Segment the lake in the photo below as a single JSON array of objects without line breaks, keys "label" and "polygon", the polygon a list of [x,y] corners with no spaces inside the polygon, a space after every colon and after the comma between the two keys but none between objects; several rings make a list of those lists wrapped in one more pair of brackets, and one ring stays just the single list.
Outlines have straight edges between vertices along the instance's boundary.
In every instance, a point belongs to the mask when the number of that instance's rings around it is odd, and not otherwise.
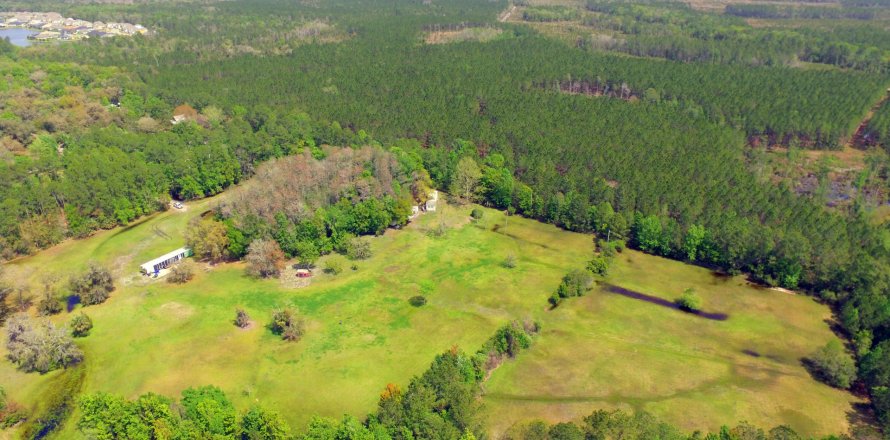
[{"label": "lake", "polygon": [[26,37],[38,33],[32,30],[19,28],[10,28],[8,29],[0,29],[0,38],[8,38],[13,45],[24,47],[31,45],[33,42]]}]

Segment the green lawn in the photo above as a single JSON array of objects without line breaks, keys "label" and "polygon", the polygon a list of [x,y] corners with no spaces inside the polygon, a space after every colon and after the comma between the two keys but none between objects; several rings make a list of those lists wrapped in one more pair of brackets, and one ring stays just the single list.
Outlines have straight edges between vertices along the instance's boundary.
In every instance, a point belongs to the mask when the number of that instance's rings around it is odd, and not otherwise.
[{"label": "green lawn", "polygon": [[[243,410],[256,401],[279,411],[299,430],[313,414],[336,417],[346,412],[360,417],[374,410],[380,393],[388,382],[405,385],[410,377],[425,370],[436,354],[456,345],[473,352],[501,325],[512,319],[532,317],[543,323],[544,333],[532,349],[497,369],[486,386],[485,406],[495,433],[518,421],[539,417],[554,421],[575,418],[598,408],[622,406],[647,409],[687,428],[708,428],[742,419],[765,425],[788,423],[806,432],[829,432],[842,428],[853,397],[810,380],[797,360],[832,337],[824,321],[829,311],[807,299],[745,286],[743,281],[715,279],[705,270],[628,251],[620,256],[609,282],[669,299],[688,287],[696,287],[707,309],[731,314],[726,322],[712,322],[609,293],[596,292],[549,312],[546,299],[569,269],[583,266],[593,247],[589,236],[561,231],[554,227],[489,210],[476,224],[468,220],[469,207],[451,207],[425,215],[406,228],[371,240],[374,256],[337,276],[318,275],[310,287],[288,291],[276,280],[255,280],[245,276],[242,264],[202,265],[195,279],[182,287],[134,276],[139,263],[180,246],[186,221],[218,203],[214,198],[189,205],[189,210],[160,213],[134,226],[100,233],[86,240],[69,242],[9,265],[4,275],[20,283],[37,283],[47,273],[69,274],[92,260],[114,267],[120,286],[107,303],[84,309],[96,323],[92,335],[82,340],[88,372],[85,391],[108,391],[131,397],[150,391],[174,396],[191,385],[218,384]],[[43,376],[18,372],[7,362],[0,362],[0,382],[15,399],[30,406],[58,372]],[[307,334],[299,343],[285,343],[264,328],[275,307],[294,305],[306,322]],[[244,331],[231,324],[237,307],[245,308],[258,325]],[[443,221],[450,226],[444,237],[435,238],[426,233]],[[416,309],[406,301],[419,293],[428,297],[428,304]],[[519,258],[516,269],[503,268],[500,263],[511,253]],[[61,437],[78,437],[70,422]],[[762,354],[759,358],[741,353],[748,348]],[[492,225],[508,223],[494,233]]]},{"label": "green lawn", "polygon": [[544,331],[533,349],[501,367],[487,384],[485,401],[491,428],[499,433],[515,423],[537,418],[553,422],[583,417],[595,409],[628,409],[649,411],[687,430],[716,430],[721,425],[745,421],[767,428],[784,423],[807,435],[837,433],[847,430],[847,415],[857,398],[812,380],[799,361],[834,337],[825,321],[831,318],[828,309],[805,297],[750,286],[742,277],[724,278],[715,276],[707,270],[627,250],[618,257],[606,282],[671,301],[692,286],[704,301],[704,310],[730,314],[727,321],[715,321],[611,293],[600,286],[585,297],[568,301],[555,310],[540,315]]},{"label": "green lawn", "polygon": [[[512,319],[544,312],[548,293],[570,267],[585,259],[591,248],[590,237],[562,232],[548,225],[512,217],[502,234],[489,231],[497,212],[475,225],[468,222],[469,207],[425,215],[409,227],[372,240],[373,257],[338,276],[318,275],[309,288],[285,290],[277,280],[260,281],[246,277],[242,264],[226,264],[200,270],[195,280],[178,287],[161,281],[134,280],[132,275],[141,261],[181,245],[181,239],[161,239],[151,230],[159,228],[173,237],[179,237],[188,217],[201,213],[194,205],[187,214],[173,212],[161,214],[127,230],[105,232],[82,242],[64,244],[32,258],[16,262],[15,272],[24,280],[39,279],[42,271],[80,267],[89,259],[116,266],[123,284],[105,304],[84,309],[95,321],[94,333],[81,341],[89,369],[86,391],[108,391],[131,397],[150,391],[173,395],[190,386],[212,383],[222,387],[241,409],[256,401],[279,410],[299,429],[315,414],[338,417],[344,413],[362,416],[374,410],[380,393],[389,382],[405,385],[410,377],[427,369],[435,355],[455,345],[474,351],[500,326]],[[264,328],[274,308],[293,304],[306,320],[307,334],[299,343],[285,343]],[[29,404],[50,376],[17,373],[5,361],[0,364],[0,379],[15,399]],[[232,326],[236,307],[244,307],[259,325],[247,331]],[[432,238],[425,232],[441,221],[453,225],[442,238]],[[428,298],[427,306],[412,308],[407,299],[420,293]],[[499,265],[511,253],[519,256],[517,269],[506,269]]]}]

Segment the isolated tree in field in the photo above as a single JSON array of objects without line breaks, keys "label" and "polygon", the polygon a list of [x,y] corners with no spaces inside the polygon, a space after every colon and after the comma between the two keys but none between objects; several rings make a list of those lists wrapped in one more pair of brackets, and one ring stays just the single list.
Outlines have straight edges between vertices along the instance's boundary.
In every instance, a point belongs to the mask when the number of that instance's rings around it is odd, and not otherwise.
[{"label": "isolated tree in field", "polygon": [[213,262],[217,262],[222,260],[228,256],[228,250],[229,240],[228,231],[225,224],[212,219],[196,218],[189,222],[185,235],[186,243],[197,258]]},{"label": "isolated tree in field", "polygon": [[82,275],[73,277],[69,283],[69,287],[72,293],[79,296],[81,302],[84,306],[99,304],[107,300],[114,289],[113,279],[111,273],[105,268],[92,263],[88,270]]},{"label": "isolated tree in field", "polygon": [[364,260],[370,258],[372,255],[370,244],[367,240],[356,237],[353,237],[347,243],[346,254],[349,259],[354,260]]},{"label": "isolated tree in field", "polygon": [[244,414],[241,420],[241,440],[285,440],[290,438],[290,428],[277,412],[268,410],[258,406],[254,406]]},{"label": "isolated tree in field", "polygon": [[11,318],[7,324],[7,342],[8,358],[22,369],[29,372],[35,371],[43,373],[59,368],[64,368],[77,363],[83,359],[83,354],[73,341],[66,328],[62,327],[57,327],[49,321],[36,321],[23,314],[18,314]]},{"label": "isolated tree in field", "polygon": [[73,337],[84,337],[89,335],[89,333],[93,327],[93,323],[90,317],[82,312],[71,319],[69,324]]},{"label": "isolated tree in field", "polygon": [[247,328],[250,324],[250,318],[246,311],[242,309],[238,309],[236,312],[236,317],[234,321],[235,325],[240,328]]},{"label": "isolated tree in field", "polygon": [[285,341],[297,341],[302,337],[304,330],[302,321],[293,309],[287,308],[273,312],[272,321],[269,326],[273,333],[280,335]]},{"label": "isolated tree in field", "polygon": [[277,277],[284,266],[285,257],[278,244],[275,240],[257,239],[250,244],[246,258],[248,266],[248,273],[256,277],[266,278],[269,277]]},{"label": "isolated tree in field", "polygon": [[186,259],[172,266],[166,280],[170,283],[176,283],[180,284],[188,282],[194,277],[195,265],[192,261]]},{"label": "isolated tree in field", "polygon": [[343,270],[343,265],[341,261],[336,259],[328,259],[325,263],[324,268],[324,272],[333,275],[339,275]]},{"label": "isolated tree in field", "polygon": [[810,360],[817,375],[824,381],[830,385],[844,389],[849,388],[852,383],[856,378],[856,366],[854,360],[846,351],[840,341],[836,340],[832,340],[813,354]]},{"label": "isolated tree in field", "polygon": [[57,314],[61,312],[63,308],[62,304],[59,298],[54,295],[54,292],[50,291],[45,291],[42,299],[38,304],[38,313],[42,316],[47,316]]},{"label": "isolated tree in field", "polygon": [[700,310],[702,306],[702,300],[695,292],[693,288],[687,288],[679,298],[675,302],[681,309],[686,311],[695,312]]},{"label": "isolated tree in field", "polygon": [[470,157],[463,157],[459,161],[455,170],[452,185],[451,192],[468,201],[473,199],[477,187],[482,176],[481,171],[475,161]]}]

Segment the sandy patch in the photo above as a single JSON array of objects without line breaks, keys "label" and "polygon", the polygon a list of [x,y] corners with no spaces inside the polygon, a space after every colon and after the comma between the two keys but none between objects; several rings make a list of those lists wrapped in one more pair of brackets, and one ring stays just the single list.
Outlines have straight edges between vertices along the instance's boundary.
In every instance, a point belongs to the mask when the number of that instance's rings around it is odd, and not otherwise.
[{"label": "sandy patch", "polygon": [[156,310],[156,314],[163,316],[170,316],[182,320],[191,317],[194,313],[194,308],[188,305],[176,302],[170,302],[162,305]]}]

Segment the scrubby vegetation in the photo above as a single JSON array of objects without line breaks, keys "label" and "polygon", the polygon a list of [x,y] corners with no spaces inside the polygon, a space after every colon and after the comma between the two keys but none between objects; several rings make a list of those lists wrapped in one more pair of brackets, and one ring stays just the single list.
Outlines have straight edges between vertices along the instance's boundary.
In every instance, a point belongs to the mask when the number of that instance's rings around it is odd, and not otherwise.
[{"label": "scrubby vegetation", "polygon": [[194,276],[195,268],[195,264],[189,260],[185,260],[174,265],[170,268],[170,272],[167,276],[167,281],[176,284],[182,284],[191,280]]},{"label": "scrubby vegetation", "polygon": [[70,322],[69,326],[74,337],[83,337],[88,336],[93,327],[93,323],[90,317],[83,312],[73,317]]},{"label": "scrubby vegetation", "polygon": [[55,326],[52,322],[41,320],[35,320],[24,315],[20,314],[12,317],[6,325],[6,346],[8,359],[24,371],[45,373],[56,369],[69,367],[83,360],[83,353],[73,341],[67,328]]},{"label": "scrubby vegetation", "polygon": [[104,302],[109,298],[111,293],[115,289],[112,276],[108,269],[95,264],[91,264],[86,272],[78,276],[72,277],[69,282],[69,288],[71,292],[79,297],[81,303],[86,306],[100,304]]},{"label": "scrubby vegetation", "polygon": [[297,315],[296,311],[290,308],[285,308],[280,310],[275,311],[272,317],[272,321],[269,326],[273,333],[281,336],[285,341],[294,342],[299,341],[303,336],[305,329],[304,321]]}]

